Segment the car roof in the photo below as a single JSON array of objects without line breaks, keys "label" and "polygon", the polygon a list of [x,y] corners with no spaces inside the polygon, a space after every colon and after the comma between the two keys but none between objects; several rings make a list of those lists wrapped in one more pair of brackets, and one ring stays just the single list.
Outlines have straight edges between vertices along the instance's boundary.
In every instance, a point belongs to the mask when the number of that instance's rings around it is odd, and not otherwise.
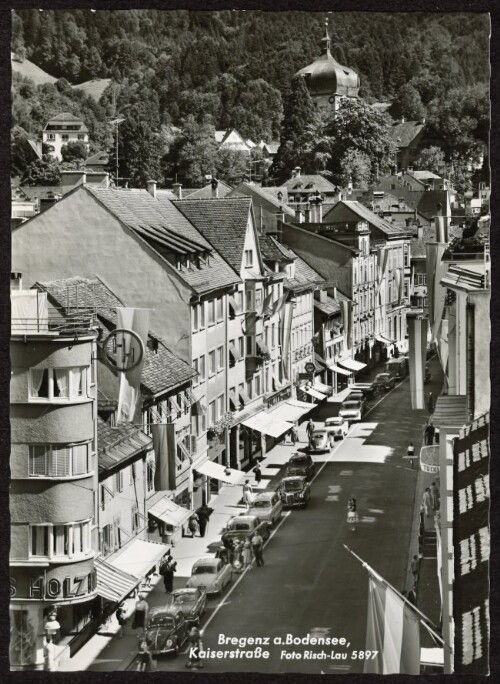
[{"label": "car roof", "polygon": [[186,587],[185,588],[181,588],[173,591],[171,595],[172,596],[176,596],[190,594],[194,594],[198,592],[199,591],[199,587],[190,588]]},{"label": "car roof", "polygon": [[303,476],[297,475],[293,475],[291,476],[287,476],[282,478],[281,482],[286,481],[284,480],[288,481],[297,480],[304,481],[307,479]]},{"label": "car roof", "polygon": [[169,605],[167,606],[158,607],[152,608],[149,612],[149,618],[156,615],[161,614],[167,615],[173,617],[177,616],[181,611],[176,607]]},{"label": "car roof", "polygon": [[218,558],[210,557],[204,557],[197,560],[196,560],[193,566],[204,565],[215,565],[219,563],[219,559]]},{"label": "car roof", "polygon": [[267,492],[262,492],[256,495],[254,498],[252,503],[259,500],[269,500],[274,496],[275,492],[274,491],[271,491]]},{"label": "car roof", "polygon": [[229,522],[235,520],[239,522],[243,521],[248,522],[255,520],[257,516],[242,514],[244,515],[234,516],[232,517]]}]

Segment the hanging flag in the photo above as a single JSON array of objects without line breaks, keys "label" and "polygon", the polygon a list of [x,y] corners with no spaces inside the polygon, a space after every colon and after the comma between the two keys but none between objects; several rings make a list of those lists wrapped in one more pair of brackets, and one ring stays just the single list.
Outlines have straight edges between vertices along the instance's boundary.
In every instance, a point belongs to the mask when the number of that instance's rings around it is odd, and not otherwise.
[{"label": "hanging flag", "polygon": [[436,243],[448,243],[449,239],[448,230],[448,218],[440,215],[435,217],[434,220],[436,235]]},{"label": "hanging flag", "polygon": [[411,607],[384,581],[370,571],[367,628],[366,651],[377,652],[376,658],[367,658],[364,662],[364,673],[383,674],[383,675],[398,674],[416,675],[420,674],[420,631],[419,627],[420,619]]},{"label": "hanging flag", "polygon": [[[116,424],[127,422],[133,422],[140,409],[140,385],[144,360],[143,352],[140,363],[129,371],[121,371],[120,376],[120,381]],[[137,334],[142,342],[142,351],[138,340],[130,336],[122,336],[122,352],[138,355],[146,349],[149,327],[150,309],[125,308],[117,307],[117,329],[131,330]]]},{"label": "hanging flag", "polygon": [[155,489],[159,491],[175,489],[176,485],[175,441],[175,424],[160,423],[151,425],[151,431],[153,442],[153,446],[155,457]]},{"label": "hanging flag", "polygon": [[286,299],[286,295],[283,295],[277,299],[276,302],[273,303],[272,308],[272,314],[275,314],[279,312],[283,307],[285,303]]},{"label": "hanging flag", "polygon": [[271,315],[272,313],[272,304],[273,294],[271,290],[271,293],[265,297],[262,306],[262,315]]},{"label": "hanging flag", "polygon": [[397,292],[398,305],[400,305],[402,300],[403,288],[403,284],[404,280],[402,270],[401,268],[397,268],[394,273],[395,273],[396,288]]},{"label": "hanging flag", "polygon": [[291,333],[293,310],[293,306],[292,302],[287,302],[285,305],[283,314],[280,321],[281,325],[281,331],[282,349],[281,360],[283,373],[283,377],[288,380],[290,379],[289,358],[291,350],[290,347]]},{"label": "hanging flag", "polygon": [[247,336],[256,335],[257,319],[257,315],[254,311],[246,314],[245,318],[244,327],[243,333]]},{"label": "hanging flag", "polygon": [[429,321],[429,325],[431,332],[431,341],[435,341],[439,327],[443,314],[446,295],[446,288],[442,286],[440,281],[446,274],[448,270],[448,264],[442,261],[442,257],[447,247],[447,244],[437,243],[429,243],[425,244],[426,254],[427,290]]},{"label": "hanging flag", "polygon": [[352,329],[353,315],[352,302],[347,300],[341,300],[340,302],[341,308],[343,325],[344,329],[344,336],[346,343],[348,349],[352,348]]},{"label": "hanging flag", "polygon": [[380,292],[381,287],[386,271],[388,262],[389,250],[383,247],[378,253],[377,279],[376,287],[376,291]]},{"label": "hanging flag", "polygon": [[407,323],[409,339],[409,366],[411,403],[413,409],[425,409],[424,384],[427,340],[427,319],[407,314]]}]

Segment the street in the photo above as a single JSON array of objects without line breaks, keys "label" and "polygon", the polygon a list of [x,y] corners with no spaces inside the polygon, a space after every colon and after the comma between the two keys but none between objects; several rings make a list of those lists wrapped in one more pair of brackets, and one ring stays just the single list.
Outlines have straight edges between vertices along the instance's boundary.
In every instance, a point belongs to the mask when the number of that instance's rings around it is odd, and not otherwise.
[{"label": "street", "polygon": [[[418,449],[427,411],[413,411],[410,406],[409,383],[407,379],[376,403],[361,423],[352,427],[347,438],[338,443],[330,455],[314,457],[318,464],[309,505],[305,510],[294,510],[285,514],[264,550],[265,567],[253,567],[242,576],[233,575],[233,582],[221,598],[211,598],[204,625],[203,648],[236,652],[238,644],[225,641],[225,637],[262,637],[261,651],[270,653],[268,658],[242,658],[234,653],[223,658],[205,659],[204,667],[206,672],[224,672],[233,671],[331,673],[363,672],[363,661],[354,655],[365,647],[368,574],[343,546],[347,545],[399,590],[404,590],[417,469],[412,470],[402,458],[411,439]],[[317,636],[345,639],[345,645],[332,646],[284,645],[288,634],[290,638]],[[178,658],[158,658],[158,669],[168,671],[184,669],[187,659],[187,646]],[[346,523],[347,500],[352,496],[356,497],[360,522],[353,533]],[[161,586],[150,597],[150,605],[161,605],[164,600]],[[321,660],[312,657],[323,651],[330,657]],[[248,644],[239,650],[254,651],[258,646]],[[176,577],[176,586],[184,586],[185,578]],[[347,656],[331,659],[332,650]]]}]

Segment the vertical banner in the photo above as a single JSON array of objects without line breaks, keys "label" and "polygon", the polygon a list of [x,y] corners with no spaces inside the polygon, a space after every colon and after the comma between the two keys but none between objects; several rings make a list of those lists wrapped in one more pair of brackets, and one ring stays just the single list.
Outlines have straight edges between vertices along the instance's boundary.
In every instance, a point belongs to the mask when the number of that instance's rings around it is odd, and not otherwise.
[{"label": "vertical banner", "polygon": [[[129,371],[123,371],[120,375],[120,382],[117,413],[117,424],[134,421],[136,414],[140,409],[140,385],[144,360],[144,354],[140,363]],[[117,307],[117,328],[135,331],[141,340],[145,351],[148,337],[150,309],[125,308]],[[140,354],[140,344],[135,338],[123,336],[121,341],[123,346],[122,350],[128,353]]]},{"label": "vertical banner", "polygon": [[388,262],[389,250],[383,247],[378,253],[377,277],[376,290],[377,293],[380,294],[381,285],[385,275],[387,267]]},{"label": "vertical banner", "polygon": [[352,302],[345,300],[340,301],[344,331],[344,337],[346,341],[347,348],[350,349],[352,348],[352,327],[353,315]]},{"label": "vertical banner", "polygon": [[364,673],[381,674],[385,675],[396,674],[420,675],[420,635],[419,618],[412,609],[397,593],[378,578],[370,573],[369,578],[369,590],[366,647],[366,651],[377,652],[377,657],[364,660]]},{"label": "vertical banner", "polygon": [[172,423],[167,424],[162,423],[158,424],[153,424],[151,427],[155,457],[155,488],[157,491],[174,490],[176,486],[176,456],[175,425]]},{"label": "vertical banner", "polygon": [[438,353],[442,369],[445,376],[447,376],[448,352],[448,320],[442,320],[441,326],[440,333],[438,337],[438,346],[437,344]]},{"label": "vertical banner", "polygon": [[290,346],[293,310],[293,305],[291,302],[287,302],[284,307],[280,321],[281,327],[282,351],[281,359],[283,375],[285,379],[290,380],[290,371],[289,367],[291,352]]},{"label": "vertical banner", "polygon": [[425,409],[424,382],[427,339],[427,319],[413,315],[407,315],[407,325],[409,337],[409,362],[411,403],[413,409]]},{"label": "vertical banner", "polygon": [[436,216],[434,220],[435,224],[436,236],[436,242],[441,243],[448,243],[449,239],[448,228],[448,217],[441,216]]},{"label": "vertical banner", "polygon": [[397,268],[395,271],[395,276],[397,295],[398,305],[401,305],[403,294],[404,279],[403,272],[403,268]]},{"label": "vertical banner", "polygon": [[442,257],[447,247],[447,244],[441,243],[429,243],[425,245],[426,253],[427,290],[429,321],[429,325],[431,333],[431,340],[433,343],[436,339],[443,314],[446,295],[446,288],[441,285],[440,281],[446,275],[448,268],[448,264],[442,261]]}]

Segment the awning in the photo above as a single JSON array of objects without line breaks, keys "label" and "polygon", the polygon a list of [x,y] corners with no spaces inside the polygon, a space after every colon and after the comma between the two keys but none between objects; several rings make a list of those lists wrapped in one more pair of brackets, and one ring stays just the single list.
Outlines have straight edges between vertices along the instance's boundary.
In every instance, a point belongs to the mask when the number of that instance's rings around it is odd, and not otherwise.
[{"label": "awning", "polygon": [[192,415],[198,415],[198,416],[202,415],[206,413],[206,407],[202,402],[201,400],[196,400],[191,407]]},{"label": "awning", "polygon": [[243,404],[246,405],[250,400],[246,392],[243,388],[241,388],[238,390],[238,394],[241,399]]},{"label": "awning", "polygon": [[439,647],[429,648],[421,647],[420,652],[420,664],[437,667],[444,667],[444,649]]},{"label": "awning", "polygon": [[299,401],[300,400],[289,399],[272,410],[270,413],[274,418],[278,418],[285,421],[294,422],[299,420],[304,415],[308,413],[313,409],[315,405],[310,403]]},{"label": "awning", "polygon": [[256,338],[256,343],[259,350],[263,355],[267,355],[269,354],[269,350],[265,343],[260,338]]},{"label": "awning", "polygon": [[392,340],[380,334],[376,335],[375,334],[375,339],[385,344],[390,345],[394,344],[396,340]]},{"label": "awning", "polygon": [[249,428],[270,436],[277,438],[291,429],[291,424],[276,416],[272,413],[262,411],[243,421],[242,424]]},{"label": "awning", "polygon": [[166,495],[148,509],[148,514],[153,516],[174,527],[178,527],[188,520],[191,514],[191,511],[183,507],[178,505]]},{"label": "awning", "polygon": [[348,369],[354,371],[358,371],[366,367],[366,364],[356,361],[350,357],[342,360],[338,359],[338,363]]},{"label": "awning", "polygon": [[246,477],[248,477],[247,473],[237,470],[225,467],[212,461],[208,460],[196,468],[197,472],[205,475],[211,478],[216,479],[228,484],[237,485],[242,483]]},{"label": "awning", "polygon": [[234,297],[230,296],[228,298],[229,304],[235,314],[239,314],[240,312],[240,308],[237,302]]},{"label": "awning", "polygon": [[466,395],[441,395],[438,396],[432,417],[433,424],[437,427],[450,427],[461,428],[466,422]]},{"label": "awning", "polygon": [[312,388],[328,396],[332,394],[333,390],[330,386],[323,383],[317,380],[315,380]]},{"label": "awning", "polygon": [[439,473],[440,469],[439,462],[439,446],[437,445],[423,446],[420,451],[420,466],[422,471],[428,473],[434,474]]},{"label": "awning", "polygon": [[230,390],[229,393],[229,397],[230,401],[233,405],[236,412],[239,408],[239,404],[236,392],[235,390]]},{"label": "awning", "polygon": [[229,343],[229,351],[234,360],[237,361],[241,359],[240,353],[236,347],[233,343]]},{"label": "awning", "polygon": [[351,375],[351,372],[344,369],[338,366],[333,362],[329,362],[328,366],[330,370],[341,375],[347,376]]},{"label": "awning", "polygon": [[97,587],[97,593],[102,597],[113,602],[119,602],[134,590],[139,583],[140,579],[113,566],[102,558],[99,557],[94,559],[94,566],[96,571]]},{"label": "awning", "polygon": [[304,387],[302,387],[301,390],[316,399],[321,400],[325,399],[325,395],[322,393],[312,388]]},{"label": "awning", "polygon": [[158,562],[162,558],[166,551],[165,545],[146,541],[145,540],[135,539],[127,545],[121,554],[113,560],[113,566],[140,579],[144,578]]}]

